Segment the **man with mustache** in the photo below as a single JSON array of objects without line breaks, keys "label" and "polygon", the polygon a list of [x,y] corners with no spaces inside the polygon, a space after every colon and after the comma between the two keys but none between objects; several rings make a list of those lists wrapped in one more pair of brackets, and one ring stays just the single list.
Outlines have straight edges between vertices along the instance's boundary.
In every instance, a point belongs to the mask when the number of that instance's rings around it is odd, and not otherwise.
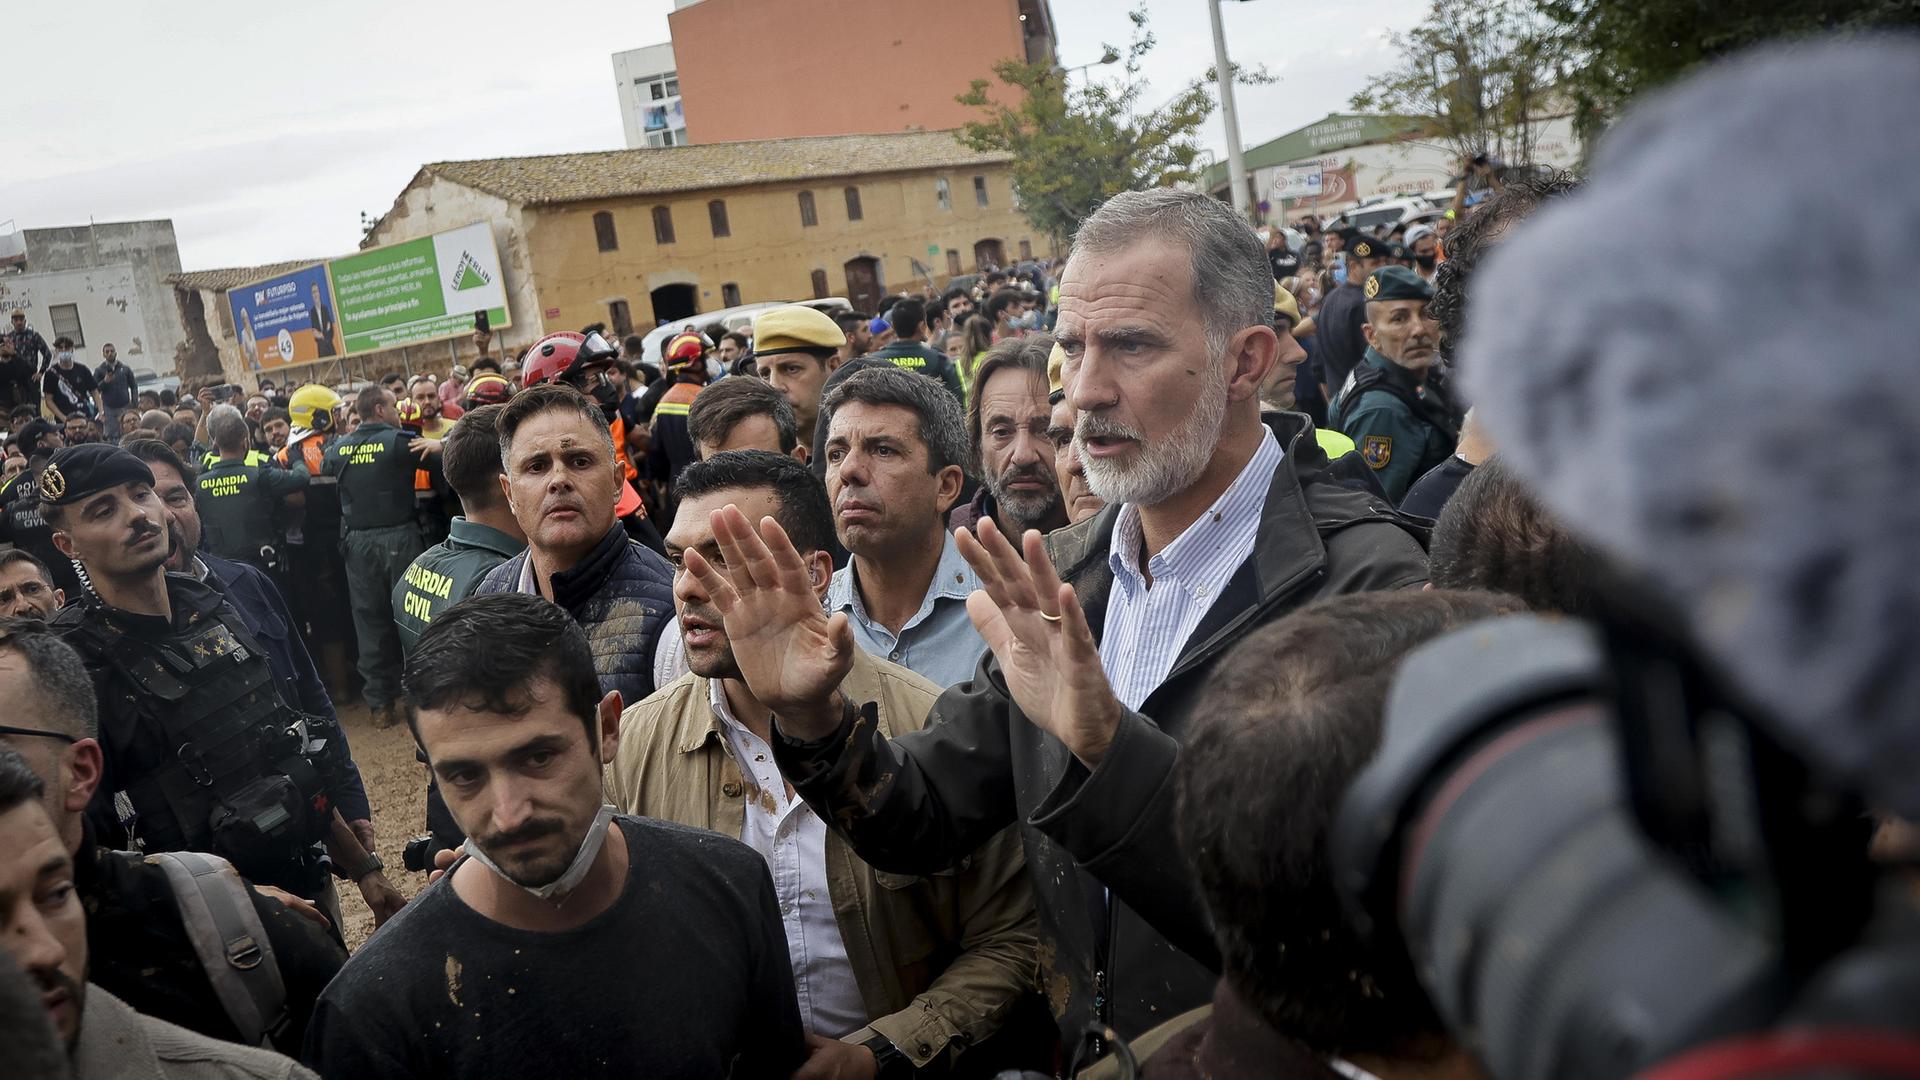
[{"label": "man with mustache", "polygon": [[260,640],[219,590],[183,574],[168,574],[169,522],[148,464],[121,447],[91,444],[59,451],[43,472],[39,494],[57,546],[86,570],[89,588],[55,617],[52,626],[85,660],[99,703],[104,776],[88,813],[103,843],[121,849],[137,841],[148,851],[194,850],[221,855],[251,882],[278,887],[331,911],[335,902],[320,844],[337,872],[358,883],[379,921],[398,906],[399,898],[339,812],[354,790],[344,742],[323,718],[291,709]]},{"label": "man with mustache", "polygon": [[1368,316],[1363,332],[1368,348],[1347,389],[1337,395],[1329,410],[1330,425],[1351,438],[1390,500],[1398,505],[1413,481],[1449,457],[1460,434],[1445,404],[1425,390],[1426,376],[1438,357],[1439,326],[1428,310],[1433,288],[1409,269],[1389,265],[1371,273],[1363,286]]},{"label": "man with mustache", "polygon": [[[774,749],[783,774],[864,860],[896,874],[944,870],[1006,825],[1020,825],[1040,923],[1040,978],[1069,1046],[1098,1024],[1128,1038],[1209,1000],[1216,977],[1211,928],[1173,828],[1171,775],[1200,696],[1235,643],[1308,602],[1346,593],[1419,586],[1428,574],[1415,529],[1377,498],[1334,480],[1304,417],[1276,412],[1263,423],[1258,395],[1276,359],[1271,268],[1254,229],[1208,195],[1169,189],[1116,195],[1082,223],[1061,281],[1056,337],[1066,357],[1062,383],[1078,415],[1074,444],[1106,509],[1047,538],[1030,531],[1014,545],[989,517],[958,543],[984,584],[966,607],[992,652],[972,679],[945,691],[924,729],[887,740],[877,728],[873,703],[846,688],[856,638],[844,614],[822,612],[778,523],[723,509],[712,516],[722,568],[691,551],[683,561],[720,613],[743,680],[776,719]],[[1095,1057],[1109,1049],[1098,1036],[1086,1048]]]},{"label": "man with mustache", "polygon": [[952,528],[973,527],[982,517],[992,516],[1006,535],[1017,536],[1032,528],[1046,534],[1068,523],[1054,469],[1054,452],[1047,438],[1051,408],[1048,399],[1048,361],[1055,344],[1049,335],[1036,334],[1001,342],[988,351],[973,375],[974,392],[966,414],[973,464],[983,483],[972,502],[951,512],[948,523]]},{"label": "man with mustache", "polygon": [[66,1051],[75,1080],[102,1080],[127,1076],[191,1078],[214,1075],[294,1080],[315,1075],[277,1053],[216,1040],[141,1014],[88,979],[89,959],[86,912],[75,884],[77,867],[42,803],[45,785],[14,750],[0,745],[0,946],[40,990],[40,1001]]},{"label": "man with mustache", "polygon": [[603,691],[637,702],[654,691],[653,659],[662,629],[672,618],[672,568],[660,554],[632,539],[615,516],[625,474],[602,406],[564,382],[545,382],[522,391],[505,404],[496,420],[504,473],[499,482],[528,547],[489,572],[475,594],[514,592],[541,596],[566,609],[586,634]]},{"label": "man with mustache", "polygon": [[602,691],[586,636],[564,610],[536,596],[508,593],[469,598],[432,620],[410,653],[403,678],[410,727],[466,840],[463,854],[390,925],[373,936],[326,989],[311,1021],[305,1058],[327,1076],[371,1080],[410,1078],[788,1077],[804,1058],[802,1030],[779,909],[767,866],[751,848],[714,832],[619,814],[608,804],[601,772],[620,744],[621,694]]},{"label": "man with mustache", "polygon": [[[808,1076],[906,1076],[923,1069],[940,1076],[957,1061],[966,1075],[983,1075],[1013,1047],[975,1047],[999,1033],[1030,986],[1035,944],[1031,894],[1015,835],[1004,831],[954,873],[901,881],[860,862],[781,778],[769,747],[771,719],[739,677],[718,614],[689,574],[675,577],[675,598],[690,672],[624,713],[619,749],[606,774],[611,802],[626,812],[720,832],[752,846],[772,866],[809,1048]],[[689,549],[716,556],[710,512],[732,503],[751,516],[779,519],[803,555],[811,588],[824,597],[832,573],[833,523],[824,487],[806,466],[788,455],[752,450],[719,453],[687,467],[679,479],[680,512],[666,538],[670,559]],[[895,733],[919,728],[942,689],[900,666],[861,653],[849,678],[879,702],[884,723]],[[726,379],[718,388],[758,380]]]},{"label": "man with mustache", "polygon": [[[130,440],[123,448],[147,464],[154,477],[154,492],[166,512],[170,542],[166,572],[188,575],[219,590],[262,644],[285,701],[332,727],[347,769],[347,784],[338,797],[339,811],[367,852],[376,853],[375,831],[365,787],[334,706],[282,592],[263,570],[201,550],[202,528],[191,468],[166,444],[156,439]],[[397,911],[401,901],[381,875],[367,878],[367,887],[379,886],[380,907]]]},{"label": "man with mustache", "polygon": [[845,612],[860,648],[910,669],[944,688],[969,679],[987,646],[967,616],[966,599],[981,584],[943,525],[962,488],[967,450],[961,408],[939,382],[910,371],[879,365],[860,371],[828,390],[822,404],[822,423],[826,425],[825,476],[839,542],[852,554],[847,565],[835,573],[826,600],[828,611]]}]

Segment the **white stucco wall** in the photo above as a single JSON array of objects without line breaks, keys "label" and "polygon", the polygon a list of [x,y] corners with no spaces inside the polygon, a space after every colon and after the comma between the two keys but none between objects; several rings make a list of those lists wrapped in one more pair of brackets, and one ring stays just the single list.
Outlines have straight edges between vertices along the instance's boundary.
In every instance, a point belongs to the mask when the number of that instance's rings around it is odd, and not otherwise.
[{"label": "white stucco wall", "polygon": [[173,366],[172,345],[166,345],[164,354],[156,353],[154,326],[159,323],[172,331],[171,338],[176,341],[180,335],[171,310],[162,308],[153,319],[139,292],[135,267],[125,263],[116,266],[0,276],[0,310],[24,309],[30,324],[52,345],[56,333],[50,309],[57,305],[76,305],[83,344],[76,346],[77,359],[91,367],[101,361],[100,346],[114,344],[120,360],[139,373],[150,376],[171,373]]}]

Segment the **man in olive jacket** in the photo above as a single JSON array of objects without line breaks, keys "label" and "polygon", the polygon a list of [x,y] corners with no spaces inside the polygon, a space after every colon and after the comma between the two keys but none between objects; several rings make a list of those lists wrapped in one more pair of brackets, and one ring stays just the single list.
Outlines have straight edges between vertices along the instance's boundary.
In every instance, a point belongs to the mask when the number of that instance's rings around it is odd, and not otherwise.
[{"label": "man in olive jacket", "polygon": [[754,526],[733,509],[713,514],[721,569],[693,551],[683,559],[722,617],[744,680],[778,720],[774,750],[786,778],[877,868],[919,874],[945,866],[1009,824],[1020,826],[1040,921],[1041,986],[1071,1043],[1097,1022],[1128,1038],[1210,999],[1217,961],[1202,905],[1173,835],[1171,770],[1197,696],[1226,651],[1258,628],[1311,601],[1358,591],[1415,587],[1427,578],[1419,532],[1375,496],[1335,480],[1305,418],[1280,413],[1272,430],[1261,423],[1258,392],[1275,361],[1270,268],[1254,231],[1205,195],[1164,190],[1117,196],[1083,224],[1062,282],[1057,336],[1066,355],[1066,390],[1080,415],[1074,440],[1106,511],[1044,539],[1029,531],[1017,551],[989,520],[958,542],[985,585],[968,607],[991,651],[971,682],[946,691],[924,730],[885,740],[872,707],[843,684],[853,646],[842,616],[827,617],[812,600],[798,556],[774,522]]}]

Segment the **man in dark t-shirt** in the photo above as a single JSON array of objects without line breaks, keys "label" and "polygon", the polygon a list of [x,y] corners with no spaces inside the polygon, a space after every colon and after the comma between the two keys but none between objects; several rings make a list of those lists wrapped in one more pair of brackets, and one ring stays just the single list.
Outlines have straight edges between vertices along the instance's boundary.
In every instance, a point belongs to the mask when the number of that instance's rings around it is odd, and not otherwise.
[{"label": "man in dark t-shirt", "polygon": [[309,1025],[305,1059],[324,1076],[370,1080],[391,1077],[788,1077],[807,1057],[782,924],[767,865],[750,847],[716,833],[614,814],[605,803],[600,774],[618,746],[620,695],[601,695],[585,635],[564,610],[535,595],[504,593],[470,598],[434,618],[405,664],[404,689],[416,738],[467,841],[466,854],[357,952],[323,994]]}]

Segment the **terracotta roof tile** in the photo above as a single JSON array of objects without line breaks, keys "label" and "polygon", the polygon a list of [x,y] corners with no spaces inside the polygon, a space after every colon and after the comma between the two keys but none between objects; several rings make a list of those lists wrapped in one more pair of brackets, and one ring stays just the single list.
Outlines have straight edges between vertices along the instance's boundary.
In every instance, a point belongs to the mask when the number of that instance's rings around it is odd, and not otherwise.
[{"label": "terracotta roof tile", "polygon": [[681,192],[773,182],[858,176],[867,174],[982,165],[1011,160],[1011,154],[977,152],[962,144],[952,131],[934,131],[796,138],[570,154],[431,163],[423,167],[427,173],[522,204],[537,205]]},{"label": "terracotta roof tile", "polygon": [[227,291],[237,287],[327,261],[323,259],[305,259],[248,267],[237,267],[176,273],[168,275],[165,280],[170,284],[200,290]]}]

